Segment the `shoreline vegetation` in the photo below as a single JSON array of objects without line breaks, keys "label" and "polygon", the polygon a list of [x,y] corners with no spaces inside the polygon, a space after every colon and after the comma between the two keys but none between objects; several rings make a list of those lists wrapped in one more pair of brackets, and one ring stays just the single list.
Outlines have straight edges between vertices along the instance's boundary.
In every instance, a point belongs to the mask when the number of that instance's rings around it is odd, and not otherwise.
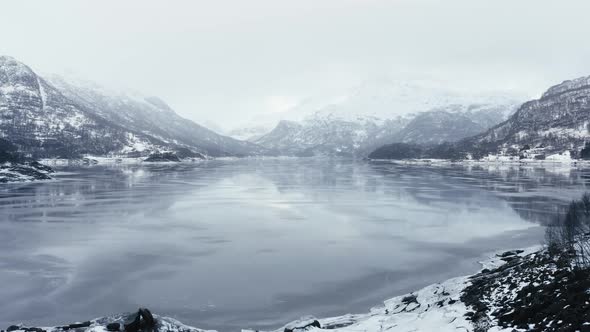
[{"label": "shoreline vegetation", "polygon": [[[496,253],[481,263],[483,268],[474,275],[454,278],[427,286],[417,291],[392,298],[364,314],[348,314],[336,317],[317,319],[313,317],[303,317],[274,331],[285,332],[330,330],[340,332],[373,331],[470,331],[474,332],[527,331],[590,331],[590,194],[586,194],[579,200],[573,201],[546,229],[545,244],[533,247]],[[14,325],[7,328],[6,332],[59,332],[63,331],[90,332],[144,331],[177,332],[200,332],[204,330],[185,325],[175,319],[153,315],[145,308],[136,312],[105,317],[86,322],[54,327],[28,327],[24,325]],[[244,332],[253,332],[258,330],[243,329]]]}]

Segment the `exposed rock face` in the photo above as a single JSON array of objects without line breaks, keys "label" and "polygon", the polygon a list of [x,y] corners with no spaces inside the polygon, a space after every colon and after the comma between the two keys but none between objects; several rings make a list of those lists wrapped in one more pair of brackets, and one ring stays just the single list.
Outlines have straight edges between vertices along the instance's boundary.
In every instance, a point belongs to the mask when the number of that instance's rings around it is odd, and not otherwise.
[{"label": "exposed rock face", "polygon": [[120,331],[121,325],[121,324],[116,322],[114,323],[110,323],[106,325],[106,327],[107,331],[114,332]]},{"label": "exposed rock face", "polygon": [[125,332],[141,332],[139,331],[151,332],[155,330],[157,325],[155,319],[149,310],[145,308],[140,308],[136,314],[129,317],[129,322],[124,325]]},{"label": "exposed rock face", "polygon": [[287,325],[283,330],[283,332],[301,332],[316,328],[321,330],[321,325],[319,321],[312,317],[308,318],[304,318]]},{"label": "exposed rock face", "polygon": [[581,90],[590,88],[590,76],[586,77],[582,77],[571,80],[567,80],[559,84],[549,88],[543,95],[543,98],[545,98],[559,95],[566,92],[571,92],[577,90]]},{"label": "exposed rock face", "polygon": [[0,135],[17,146],[18,150],[35,158],[50,157],[74,158],[84,154],[100,155],[115,154],[138,154],[147,155],[151,152],[161,150],[189,149],[194,153],[199,153],[215,156],[241,156],[262,154],[268,150],[253,144],[222,136],[179,116],[163,101],[155,97],[145,97],[129,94],[108,94],[96,86],[79,86],[54,78],[51,82],[39,76],[30,68],[10,57],[0,56]]}]

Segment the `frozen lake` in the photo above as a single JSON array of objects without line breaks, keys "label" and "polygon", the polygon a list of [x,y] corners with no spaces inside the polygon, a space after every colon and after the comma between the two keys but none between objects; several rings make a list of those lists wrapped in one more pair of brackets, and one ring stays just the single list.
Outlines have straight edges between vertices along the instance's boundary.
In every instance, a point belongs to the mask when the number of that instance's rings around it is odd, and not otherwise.
[{"label": "frozen lake", "polygon": [[590,184],[590,170],[462,166],[430,167],[320,159],[295,159],[287,160],[256,160],[214,161],[198,164],[62,167],[55,182],[0,185],[0,328],[16,323],[52,325],[134,310],[140,305],[198,327],[234,331],[244,328],[274,328],[306,314],[323,316],[366,311],[383,300],[450,277],[475,272],[478,258],[492,250],[540,244],[543,234],[542,225],[556,214],[555,206],[579,197]]}]

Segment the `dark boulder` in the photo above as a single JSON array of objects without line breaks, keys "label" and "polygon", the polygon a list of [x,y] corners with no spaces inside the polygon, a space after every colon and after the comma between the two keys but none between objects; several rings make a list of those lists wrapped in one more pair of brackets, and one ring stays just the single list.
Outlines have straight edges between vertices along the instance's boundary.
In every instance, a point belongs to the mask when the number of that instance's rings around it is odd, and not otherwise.
[{"label": "dark boulder", "polygon": [[78,328],[88,327],[92,324],[91,323],[90,321],[85,321],[87,322],[79,323],[70,324],[67,326],[71,329]]},{"label": "dark boulder", "polygon": [[410,294],[412,295],[407,296],[402,299],[402,303],[403,303],[407,305],[411,303],[418,303],[416,295]]},{"label": "dark boulder", "polygon": [[50,167],[42,164],[37,161],[30,161],[32,162],[27,162],[26,164],[40,171],[48,173],[54,173],[55,171]]},{"label": "dark boulder", "polygon": [[301,320],[296,322],[291,325],[289,325],[284,328],[284,332],[290,332],[305,331],[311,328],[321,328],[321,323],[317,320],[312,318],[308,319]]},{"label": "dark boulder", "polygon": [[507,251],[501,254],[497,255],[498,257],[505,258],[512,256],[516,256],[521,253],[523,253],[523,250],[515,250],[513,251]]},{"label": "dark boulder", "polygon": [[10,182],[15,181],[19,181],[20,176],[26,176],[31,178],[35,180],[45,180],[52,179],[45,172],[37,169],[26,164],[12,164],[10,165],[4,165],[0,166],[0,169],[8,171],[9,172],[3,174],[0,178],[0,183]]},{"label": "dark boulder", "polygon": [[146,327],[150,328],[154,328],[156,324],[156,322],[153,316],[150,311],[146,308],[140,308],[139,311],[139,313],[142,317]]},{"label": "dark boulder", "polygon": [[120,330],[120,323],[111,323],[106,326],[107,331],[116,332]]},{"label": "dark boulder", "polygon": [[132,315],[128,318],[128,323],[125,324],[124,328],[126,332],[152,331],[156,330],[156,320],[148,309],[144,308],[140,308],[136,314]]}]

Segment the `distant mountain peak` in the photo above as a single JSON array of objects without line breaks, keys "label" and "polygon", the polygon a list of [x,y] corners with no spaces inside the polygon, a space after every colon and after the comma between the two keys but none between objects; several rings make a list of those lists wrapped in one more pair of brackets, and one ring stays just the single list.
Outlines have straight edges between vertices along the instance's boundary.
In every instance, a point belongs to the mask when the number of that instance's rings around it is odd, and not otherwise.
[{"label": "distant mountain peak", "polygon": [[301,118],[296,122],[285,120],[280,121],[271,132],[251,141],[266,147],[274,149],[290,155],[334,155],[363,156],[381,144],[396,142],[410,142],[418,144],[436,144],[444,141],[453,142],[480,133],[505,120],[515,111],[520,104],[518,100],[507,94],[490,95],[460,94],[436,82],[418,81],[402,81],[384,77],[380,77],[362,82],[345,97],[317,107],[318,103],[311,103],[309,107],[297,107],[297,113]]},{"label": "distant mountain peak", "polygon": [[29,87],[38,89],[38,83],[37,76],[30,67],[10,56],[0,56],[0,86],[13,86],[14,88],[23,87]]},{"label": "distant mountain peak", "polygon": [[5,55],[0,55],[0,66],[9,65],[20,65],[26,67],[23,63],[15,59],[14,57]]}]

